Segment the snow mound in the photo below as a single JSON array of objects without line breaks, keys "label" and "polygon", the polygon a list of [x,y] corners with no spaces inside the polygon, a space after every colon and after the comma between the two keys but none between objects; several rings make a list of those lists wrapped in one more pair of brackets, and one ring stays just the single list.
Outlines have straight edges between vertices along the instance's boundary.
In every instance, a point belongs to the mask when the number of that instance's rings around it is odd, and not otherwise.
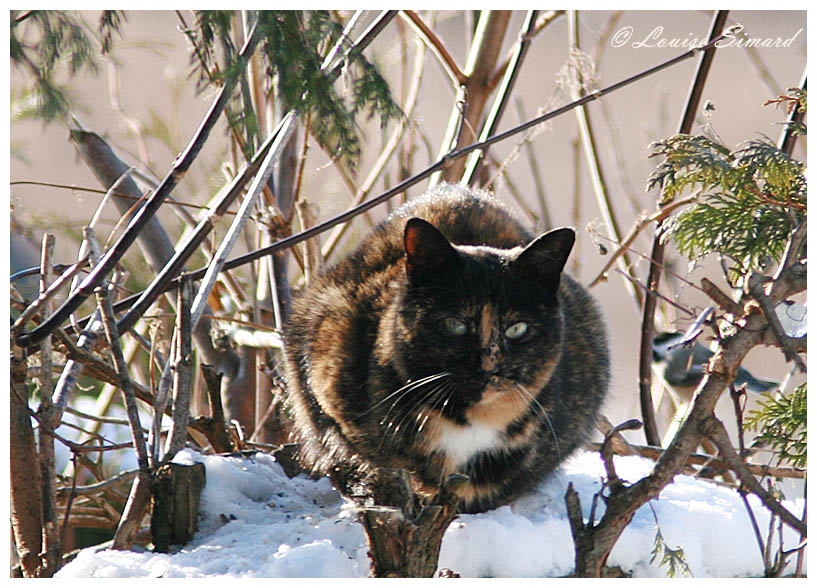
[{"label": "snow mound", "polygon": [[[273,457],[260,453],[251,458],[207,456],[185,449],[174,460],[181,463],[202,462],[206,468],[206,485],[202,494],[199,529],[193,541],[176,553],[124,552],[87,548],[59,572],[58,577],[366,577],[370,569],[364,533],[357,519],[354,505],[339,497],[326,478],[316,481],[300,476],[289,480]],[[439,564],[465,577],[556,577],[570,574],[573,568],[573,544],[563,498],[569,481],[580,496],[584,515],[588,517],[593,495],[600,489],[604,469],[597,453],[583,452],[570,459],[532,494],[488,513],[461,516],[451,524],[443,539]],[[658,528],[668,547],[683,549],[685,561],[694,577],[741,577],[762,575],[763,566],[750,520],[739,494],[729,488],[681,475],[655,500],[641,508],[619,539],[607,562],[639,577],[664,577],[668,570],[650,562]],[[635,457],[615,457],[619,477],[633,482],[651,472],[652,461]],[[755,496],[748,497],[762,532],[768,529],[770,515]],[[784,526],[784,543],[787,550],[800,543],[797,534]],[[785,504],[793,512],[802,513],[803,503],[801,499]],[[603,513],[603,501],[598,501],[597,518]]]}]

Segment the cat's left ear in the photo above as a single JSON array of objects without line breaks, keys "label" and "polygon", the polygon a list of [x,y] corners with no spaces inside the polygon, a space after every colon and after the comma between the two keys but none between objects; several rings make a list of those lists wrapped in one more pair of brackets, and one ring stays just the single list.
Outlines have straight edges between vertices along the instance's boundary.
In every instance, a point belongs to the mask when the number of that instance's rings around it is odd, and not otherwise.
[{"label": "cat's left ear", "polygon": [[524,275],[544,283],[549,289],[555,292],[558,288],[561,274],[575,242],[575,231],[570,228],[558,228],[543,234],[530,243],[516,258],[512,263],[513,268]]}]

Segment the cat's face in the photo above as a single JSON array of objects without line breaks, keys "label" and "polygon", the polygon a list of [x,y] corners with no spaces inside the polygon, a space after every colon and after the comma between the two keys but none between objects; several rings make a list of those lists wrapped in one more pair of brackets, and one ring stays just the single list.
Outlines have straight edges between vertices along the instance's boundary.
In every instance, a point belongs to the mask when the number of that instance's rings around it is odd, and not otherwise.
[{"label": "cat's face", "polygon": [[403,295],[397,321],[396,354],[407,379],[415,382],[425,378],[435,378],[414,391],[410,400],[415,410],[439,414],[458,424],[504,420],[524,410],[547,381],[560,355],[562,335],[562,317],[556,297],[561,272],[573,243],[574,235],[571,229],[560,229],[542,236],[526,247],[513,250],[498,250],[485,247],[454,246],[433,226],[417,218],[407,222],[405,234],[407,285]]}]

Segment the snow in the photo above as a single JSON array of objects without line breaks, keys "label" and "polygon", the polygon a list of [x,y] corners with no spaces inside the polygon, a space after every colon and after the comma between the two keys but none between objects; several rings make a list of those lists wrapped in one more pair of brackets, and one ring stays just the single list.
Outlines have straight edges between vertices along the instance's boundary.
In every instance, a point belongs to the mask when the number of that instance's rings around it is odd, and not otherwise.
[{"label": "snow", "polygon": [[[272,457],[260,453],[251,458],[208,456],[184,449],[174,460],[181,463],[202,462],[206,468],[206,485],[201,498],[199,529],[192,542],[173,554],[86,549],[59,572],[58,577],[367,577],[369,568],[365,538],[353,504],[339,497],[327,479],[311,480],[302,475],[289,480]],[[580,495],[584,516],[588,517],[593,494],[599,490],[604,470],[597,453],[581,452],[569,460],[532,494],[488,513],[459,516],[445,532],[438,565],[466,577],[558,577],[572,573],[574,552],[563,499],[569,481]],[[667,547],[683,547],[686,562],[695,577],[741,577],[762,575],[763,567],[754,532],[740,496],[730,488],[679,475],[658,498],[640,509],[619,539],[607,563],[640,577],[664,577],[667,570],[650,561],[656,535],[656,519]],[[633,482],[651,472],[652,462],[636,457],[616,457],[615,464],[620,477]],[[755,496],[748,497],[764,536],[768,529],[770,515]],[[800,542],[795,533],[784,526],[784,545],[788,550]],[[794,513],[802,513],[802,498],[785,504]],[[597,517],[603,513],[603,501],[598,502]]]}]

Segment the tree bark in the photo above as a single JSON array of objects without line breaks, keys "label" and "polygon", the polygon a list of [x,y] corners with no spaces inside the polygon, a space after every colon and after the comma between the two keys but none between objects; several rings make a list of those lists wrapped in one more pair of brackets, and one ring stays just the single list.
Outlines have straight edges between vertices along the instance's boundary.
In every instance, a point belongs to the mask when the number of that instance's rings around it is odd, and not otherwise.
[{"label": "tree bark", "polygon": [[40,486],[40,469],[32,466],[37,460],[36,445],[27,402],[26,381],[26,363],[19,347],[12,345],[10,409],[10,487],[11,519],[15,542],[24,577],[37,577],[41,566],[40,553],[42,549],[42,522]]},{"label": "tree bark", "polygon": [[171,545],[182,545],[188,543],[195,533],[201,493],[206,483],[205,465],[198,463],[191,466],[174,463],[168,463],[158,469],[155,478],[153,489],[153,513],[151,521],[151,531],[156,552],[167,552]]},{"label": "tree bark", "polygon": [[[480,124],[488,97],[494,89],[491,84],[496,68],[503,41],[511,15],[511,11],[486,11],[481,16],[464,72],[468,80],[459,90],[455,104],[450,116],[449,123],[440,153],[440,159],[451,150],[459,149],[474,142],[478,136]],[[460,180],[465,169],[466,161],[462,158],[452,162],[442,173],[440,177],[442,181],[456,182]]]},{"label": "tree bark", "polygon": [[420,506],[421,498],[412,492],[409,472],[405,470],[382,468],[377,473],[372,488],[376,505],[362,508],[359,515],[366,534],[371,562],[371,573],[373,577],[433,577],[436,570],[442,539],[447,528],[457,515],[458,498],[452,490],[465,479],[461,476],[451,476],[446,484],[427,506]]}]

